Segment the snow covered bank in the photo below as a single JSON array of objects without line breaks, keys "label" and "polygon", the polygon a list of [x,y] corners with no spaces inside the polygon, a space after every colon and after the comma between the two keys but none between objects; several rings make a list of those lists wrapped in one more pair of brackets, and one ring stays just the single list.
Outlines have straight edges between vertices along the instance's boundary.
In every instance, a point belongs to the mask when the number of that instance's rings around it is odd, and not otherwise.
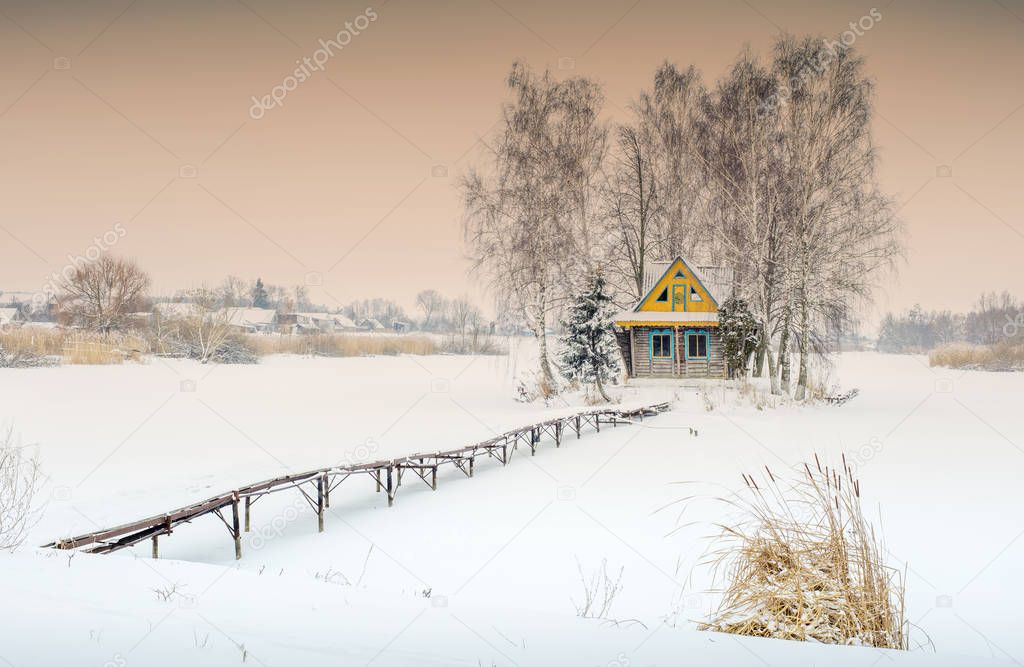
[{"label": "snow covered bank", "polygon": [[[242,652],[209,625],[213,622],[265,664],[315,664],[347,646],[358,650],[348,662],[361,664],[398,636],[372,664],[411,664],[417,646],[429,646],[436,664],[544,664],[610,664],[622,654],[636,664],[673,664],[690,655],[722,664],[786,664],[880,659],[870,650],[760,642],[691,632],[716,601],[700,559],[722,509],[714,503],[691,502],[684,517],[660,508],[690,493],[713,495],[740,488],[740,472],[795,464],[813,454],[853,453],[870,509],[880,505],[889,551],[896,564],[909,563],[908,617],[930,635],[939,652],[898,656],[922,664],[964,664],[957,655],[1022,661],[1024,644],[1014,620],[1024,591],[1024,493],[1017,481],[1024,466],[1024,428],[1019,418],[1024,376],[935,370],[923,358],[864,354],[842,355],[836,379],[862,393],[845,406],[786,407],[761,411],[737,405],[729,392],[697,390],[669,382],[639,382],[623,393],[630,403],[676,399],[676,410],[646,422],[541,447],[536,457],[517,455],[508,467],[481,461],[472,480],[454,471],[441,477],[436,493],[414,479],[403,487],[392,509],[367,480],[345,482],[333,495],[324,534],[316,534],[316,517],[297,493],[265,498],[253,506],[253,531],[243,537],[243,560],[236,565],[230,537],[216,518],[206,517],[160,541],[163,561],[149,561],[147,545],[113,556],[93,557],[24,550],[0,566],[0,591],[6,593],[0,632],[0,656],[15,664],[58,664],[70,655],[100,666],[120,655],[130,664],[234,664]],[[187,362],[3,371],[0,375],[0,421],[12,421],[26,443],[38,443],[51,500],[31,544],[165,510],[247,481],[331,463],[455,447],[567,409],[515,403],[513,376],[526,357],[444,357],[328,358],[272,357],[253,367],[206,367]],[[623,589],[611,611],[619,626],[576,620],[572,599],[581,595],[578,567],[589,575],[603,563],[623,573]],[[193,611],[158,600],[152,590],[177,582],[196,600]],[[158,629],[131,653],[151,624]],[[215,647],[198,650],[208,632]],[[529,653],[511,653],[525,639]]]},{"label": "snow covered bank", "polygon": [[[372,665],[404,667],[411,665],[736,665],[826,664],[838,667],[869,667],[876,664],[936,666],[965,664],[965,658],[745,638],[666,627],[614,626],[565,614],[524,613],[517,610],[464,604],[449,598],[386,595],[269,571],[259,574],[190,563],[137,559],[72,557],[54,552],[0,557],[6,611],[0,633],[6,665],[92,665],[170,667],[185,665]],[[971,659],[978,666],[1001,663]]]}]

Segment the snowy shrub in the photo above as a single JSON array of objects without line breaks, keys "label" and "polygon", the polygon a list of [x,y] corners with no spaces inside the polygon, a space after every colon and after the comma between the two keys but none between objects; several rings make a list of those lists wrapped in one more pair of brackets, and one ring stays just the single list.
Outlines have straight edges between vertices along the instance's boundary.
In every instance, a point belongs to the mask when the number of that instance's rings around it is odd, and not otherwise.
[{"label": "snowy shrub", "polygon": [[779,401],[778,397],[762,390],[753,382],[745,378],[740,380],[737,393],[741,404],[745,403],[750,405],[761,411],[767,408],[776,408]]},{"label": "snowy shrub", "polygon": [[448,354],[473,355],[495,355],[501,352],[491,336],[476,331],[468,335],[449,334],[442,340],[441,351]]},{"label": "snowy shrub", "polygon": [[749,497],[722,499],[730,508],[737,509],[745,516],[724,528],[710,560],[725,583],[724,596],[718,609],[701,629],[743,635],[906,650],[908,643],[908,624],[904,616],[904,583],[900,573],[884,563],[884,546],[862,514],[860,487],[844,457],[842,470],[822,466],[816,456],[814,466],[805,464],[793,481],[782,481],[767,470],[761,481],[744,474]]},{"label": "snowy shrub", "polygon": [[31,351],[23,350],[19,350],[7,351],[0,345],[0,368],[27,368],[49,366],[57,365],[59,361],[57,357],[41,355]]},{"label": "snowy shrub", "polygon": [[13,430],[9,429],[5,434],[0,434],[0,549],[14,549],[24,542],[28,530],[38,517],[39,513],[34,504],[35,496],[41,486],[42,478],[38,461],[33,457],[27,456],[23,448],[14,444]]},{"label": "snowy shrub", "polygon": [[584,573],[582,565],[577,558],[577,568],[583,593],[580,599],[572,599],[578,617],[595,619],[610,620],[611,607],[622,588],[621,582],[625,567],[620,567],[618,573],[613,576],[608,572],[607,560],[602,560],[600,568],[596,569],[588,576]]},{"label": "snowy shrub", "polygon": [[546,406],[551,406],[558,396],[566,387],[556,383],[552,384],[545,380],[544,374],[535,370],[529,370],[521,373],[515,378],[516,390],[515,401],[526,403],[531,403],[535,401],[542,400]]},{"label": "snowy shrub", "polygon": [[160,355],[193,359],[205,364],[210,362],[226,364],[257,363],[258,357],[243,334],[238,333],[231,320],[230,311],[223,306],[225,302],[221,296],[208,288],[198,288],[188,293],[193,314],[183,317],[156,318],[150,330],[150,344],[152,349]]}]

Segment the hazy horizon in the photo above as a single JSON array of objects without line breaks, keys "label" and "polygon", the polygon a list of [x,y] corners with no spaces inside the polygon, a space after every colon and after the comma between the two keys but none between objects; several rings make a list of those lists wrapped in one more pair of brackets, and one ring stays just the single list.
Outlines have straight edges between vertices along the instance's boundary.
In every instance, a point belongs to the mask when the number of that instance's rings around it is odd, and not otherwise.
[{"label": "hazy horizon", "polygon": [[[412,311],[415,292],[430,287],[454,297],[465,293],[490,308],[491,300],[467,274],[457,183],[499,117],[507,71],[515,58],[562,75],[586,75],[604,84],[608,120],[627,120],[626,108],[664,60],[701,69],[705,83],[713,83],[746,46],[764,56],[779,31],[835,37],[865,16],[879,15],[854,41],[877,85],[874,128],[883,187],[901,203],[908,251],[896,281],[879,291],[875,313],[912,306],[968,310],[981,291],[1006,290],[1024,297],[1024,203],[1019,186],[1024,170],[1017,158],[1024,148],[1024,93],[1018,71],[1024,59],[1024,2],[918,2],[805,4],[796,2],[674,3],[637,0],[562,3],[512,2],[381,3],[273,2],[42,2],[0,1],[0,50],[5,85],[0,93],[0,137],[6,158],[2,170],[0,290],[38,291],[55,271],[121,224],[112,253],[133,257],[152,275],[154,294],[221,280],[228,274],[285,285],[312,283],[311,300],[335,307],[359,298],[388,297]],[[301,69],[304,78],[277,105],[252,112],[253,104]],[[308,66],[325,48],[319,40],[339,40],[321,69]]]}]

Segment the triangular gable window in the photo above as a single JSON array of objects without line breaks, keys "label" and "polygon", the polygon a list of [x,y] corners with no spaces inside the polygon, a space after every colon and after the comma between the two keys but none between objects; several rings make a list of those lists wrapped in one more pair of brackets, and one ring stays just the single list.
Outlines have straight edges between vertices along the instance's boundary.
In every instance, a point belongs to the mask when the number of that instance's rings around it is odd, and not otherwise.
[{"label": "triangular gable window", "polygon": [[674,279],[685,279],[685,276],[686,277],[684,273],[681,269],[677,269],[677,270],[674,276]]},{"label": "triangular gable window", "polygon": [[690,300],[692,301],[699,302],[703,300],[700,295],[693,286],[690,286]]},{"label": "triangular gable window", "polygon": [[668,288],[666,287],[656,299],[657,302],[668,302]]}]

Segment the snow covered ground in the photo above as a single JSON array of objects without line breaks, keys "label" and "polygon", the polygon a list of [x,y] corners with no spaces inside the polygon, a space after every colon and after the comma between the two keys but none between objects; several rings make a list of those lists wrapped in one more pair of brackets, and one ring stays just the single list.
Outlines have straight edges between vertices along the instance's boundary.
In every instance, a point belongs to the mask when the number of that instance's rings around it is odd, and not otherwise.
[{"label": "snow covered ground", "polygon": [[[651,420],[541,447],[535,458],[520,450],[507,468],[481,459],[474,479],[447,469],[436,492],[408,476],[392,509],[367,478],[350,478],[333,494],[324,534],[317,534],[315,515],[297,492],[265,497],[253,505],[253,531],[243,536],[243,559],[236,563],[228,532],[215,517],[204,517],[161,540],[161,560],[150,560],[148,544],[105,557],[31,549],[0,557],[0,665],[337,664],[453,664],[480,665],[851,664],[1009,664],[1024,661],[1019,608],[1024,588],[1024,488],[1017,482],[1024,467],[1023,375],[932,370],[923,358],[850,352],[839,357],[834,381],[862,393],[847,405],[756,409],[725,390],[664,381],[638,382],[618,392],[628,401],[675,400],[675,410]],[[29,541],[32,545],[177,507],[242,483],[302,469],[456,447],[564,409],[514,402],[515,373],[530,367],[530,353],[518,345],[508,357],[267,358],[258,366],[210,366],[154,360],[142,365],[0,371],[0,421],[12,424],[25,443],[36,443],[48,481],[48,504]],[[723,507],[709,500],[658,510],[683,496],[723,494],[740,488],[740,472],[786,468],[816,453],[835,460],[844,450],[856,463],[869,506],[878,506],[892,561],[908,571],[908,616],[936,648],[906,654],[741,638],[693,631],[715,602],[701,557]],[[603,567],[622,576],[623,589],[610,611],[619,624],[577,618],[574,602],[582,599],[581,570],[587,578]]]}]

